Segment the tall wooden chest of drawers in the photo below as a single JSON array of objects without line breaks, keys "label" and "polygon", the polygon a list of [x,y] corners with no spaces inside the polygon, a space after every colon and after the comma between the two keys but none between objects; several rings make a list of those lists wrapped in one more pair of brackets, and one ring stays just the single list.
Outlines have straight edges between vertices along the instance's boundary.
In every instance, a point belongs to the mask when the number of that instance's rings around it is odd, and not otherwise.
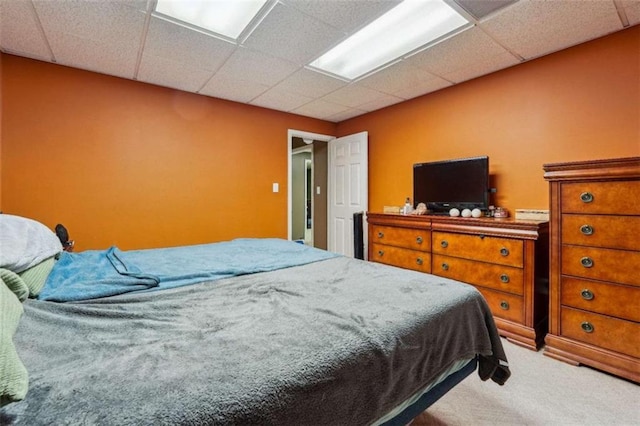
[{"label": "tall wooden chest of drawers", "polygon": [[640,383],[640,157],[633,158],[550,164],[544,165],[545,177],[550,184],[551,223],[550,304],[550,328],[546,340],[545,355],[571,363],[588,365]]},{"label": "tall wooden chest of drawers", "polygon": [[474,285],[485,297],[494,316],[500,334],[517,344],[536,350],[542,343],[547,330],[548,302],[548,223],[507,219],[479,218],[454,218],[446,216],[410,216],[369,213],[369,260],[434,274]]}]

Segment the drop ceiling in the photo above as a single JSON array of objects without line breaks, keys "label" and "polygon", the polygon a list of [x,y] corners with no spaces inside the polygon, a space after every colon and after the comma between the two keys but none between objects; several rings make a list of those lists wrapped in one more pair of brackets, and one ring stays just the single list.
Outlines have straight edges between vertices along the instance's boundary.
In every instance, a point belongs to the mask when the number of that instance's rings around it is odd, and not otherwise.
[{"label": "drop ceiling", "polygon": [[269,12],[242,43],[234,43],[163,20],[153,14],[155,2],[144,0],[0,0],[0,50],[5,53],[199,94],[336,122],[379,109],[543,56],[638,24],[640,20],[640,0],[446,0],[471,21],[473,26],[361,79],[349,82],[310,70],[307,65],[342,40],[396,5],[399,0],[271,0]]}]

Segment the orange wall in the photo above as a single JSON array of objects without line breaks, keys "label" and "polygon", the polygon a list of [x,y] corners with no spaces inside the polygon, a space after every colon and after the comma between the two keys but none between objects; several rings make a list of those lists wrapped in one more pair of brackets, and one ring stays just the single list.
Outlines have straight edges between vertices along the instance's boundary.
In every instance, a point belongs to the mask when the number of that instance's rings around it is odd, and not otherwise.
[{"label": "orange wall", "polygon": [[[5,54],[1,56],[0,205],[4,212],[32,217],[52,227],[58,222],[67,225],[80,250],[117,245],[124,249],[167,246],[222,240],[242,236],[286,236],[287,128],[327,134],[345,135],[365,130],[369,132],[370,211],[380,211],[384,205],[399,205],[412,191],[412,163],[489,154],[494,185],[498,188],[494,204],[510,208],[548,208],[548,187],[542,176],[543,163],[640,155],[640,26],[338,124],[325,122],[26,59]],[[271,182],[280,182],[280,193],[271,193]]]},{"label": "orange wall", "polygon": [[[325,134],[335,133],[335,124],[74,69],[4,54],[2,58],[2,207],[5,213],[29,216],[53,228],[58,222],[66,225],[79,250],[105,248],[113,244],[123,249],[169,246],[217,241],[238,237],[287,237],[287,132],[289,128]],[[280,193],[272,193],[272,182],[280,182]]]},{"label": "orange wall", "polygon": [[369,131],[369,207],[371,211],[382,211],[383,205],[401,205],[406,196],[412,195],[412,164],[421,162],[482,155],[489,155],[493,185],[498,190],[493,203],[511,210],[518,208],[548,208],[548,185],[543,178],[542,165],[546,163],[632,156],[640,156],[640,25],[630,29],[400,104],[340,123],[337,134],[341,136],[365,130]]}]

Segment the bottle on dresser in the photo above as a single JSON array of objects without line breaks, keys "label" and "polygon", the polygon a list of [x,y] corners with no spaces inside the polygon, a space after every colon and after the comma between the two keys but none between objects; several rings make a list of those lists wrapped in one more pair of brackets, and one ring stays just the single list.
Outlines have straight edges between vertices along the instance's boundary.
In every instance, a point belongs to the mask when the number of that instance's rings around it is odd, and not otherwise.
[{"label": "bottle on dresser", "polygon": [[407,197],[405,201],[405,203],[402,209],[401,210],[401,214],[406,215],[410,215],[413,211],[413,207],[411,203],[410,197]]}]

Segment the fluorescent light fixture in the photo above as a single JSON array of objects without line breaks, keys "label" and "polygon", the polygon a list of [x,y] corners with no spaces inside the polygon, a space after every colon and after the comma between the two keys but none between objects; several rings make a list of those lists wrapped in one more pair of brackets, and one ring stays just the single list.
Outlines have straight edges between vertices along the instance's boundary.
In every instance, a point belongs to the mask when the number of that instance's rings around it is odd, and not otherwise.
[{"label": "fluorescent light fixture", "polygon": [[357,78],[410,53],[468,24],[470,22],[442,0],[404,0],[404,1],[311,63],[310,67],[351,80]]},{"label": "fluorescent light fixture", "polygon": [[268,0],[157,0],[155,11],[161,14],[182,22],[225,36],[232,39],[236,40]]}]

